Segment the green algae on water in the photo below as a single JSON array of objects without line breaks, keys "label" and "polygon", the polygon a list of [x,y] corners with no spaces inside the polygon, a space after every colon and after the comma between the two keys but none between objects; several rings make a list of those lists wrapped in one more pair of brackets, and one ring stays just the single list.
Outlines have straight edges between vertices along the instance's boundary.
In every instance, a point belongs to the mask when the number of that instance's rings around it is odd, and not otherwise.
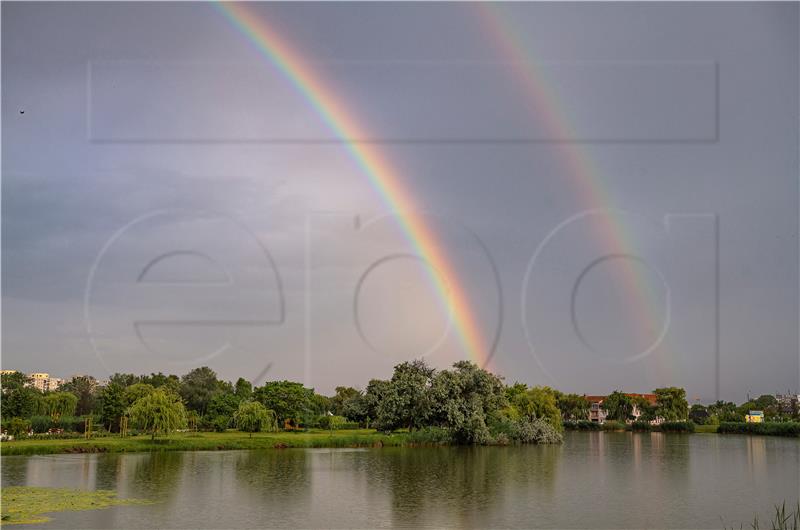
[{"label": "green algae on water", "polygon": [[109,490],[100,490],[92,491],[63,488],[29,487],[3,487],[0,499],[2,506],[2,519],[1,524],[23,524],[48,522],[51,518],[43,514],[56,512],[90,510],[107,508],[112,506],[149,504],[150,501],[135,499],[124,499],[116,497],[116,492]]}]

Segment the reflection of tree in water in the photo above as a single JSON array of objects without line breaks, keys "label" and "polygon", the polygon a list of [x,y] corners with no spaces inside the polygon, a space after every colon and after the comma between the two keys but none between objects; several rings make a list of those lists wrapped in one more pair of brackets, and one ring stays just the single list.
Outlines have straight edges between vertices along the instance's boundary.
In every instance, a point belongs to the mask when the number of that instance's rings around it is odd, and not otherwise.
[{"label": "reflection of tree in water", "polygon": [[181,477],[184,466],[184,459],[187,453],[179,452],[154,452],[142,455],[121,455],[122,459],[120,473],[124,473],[124,480],[132,496],[144,498],[164,500],[174,496],[178,490],[177,486]]},{"label": "reflection of tree in water", "polygon": [[305,450],[266,450],[262,451],[244,451],[236,454],[237,458],[234,465],[238,488],[238,492],[243,495],[252,495],[253,499],[262,504],[275,502],[276,511],[282,506],[281,510],[285,510],[286,504],[294,503],[307,504],[311,489],[311,474],[307,468],[307,454]]},{"label": "reflection of tree in water", "polygon": [[505,447],[392,448],[383,450],[369,461],[368,475],[372,487],[385,490],[392,497],[393,524],[407,526],[429,525],[470,526],[502,525],[508,514],[531,504],[547,505],[552,497],[561,447],[557,446],[512,446]]}]

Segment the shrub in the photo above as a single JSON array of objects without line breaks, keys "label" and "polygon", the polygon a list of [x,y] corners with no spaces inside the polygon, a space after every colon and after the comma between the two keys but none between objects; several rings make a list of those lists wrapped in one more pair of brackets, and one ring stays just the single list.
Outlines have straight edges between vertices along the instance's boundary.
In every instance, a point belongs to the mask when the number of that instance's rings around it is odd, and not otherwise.
[{"label": "shrub", "polygon": [[315,423],[317,427],[323,429],[336,430],[344,428],[343,426],[348,423],[345,417],[339,416],[321,415],[323,416],[318,417]]},{"label": "shrub", "polygon": [[695,430],[695,424],[690,421],[678,421],[674,422],[664,422],[658,426],[661,432],[688,433],[693,433]]},{"label": "shrub", "polygon": [[8,434],[14,437],[14,438],[18,438],[28,433],[30,426],[30,422],[20,418],[12,418],[7,424],[6,429]]},{"label": "shrub", "polygon": [[46,433],[52,426],[52,419],[48,416],[34,416],[30,418],[31,428],[34,433]]},{"label": "shrub", "polygon": [[800,437],[800,422],[776,422],[754,423],[732,422],[721,422],[717,432],[723,434],[754,434],[779,436]]},{"label": "shrub", "polygon": [[647,432],[652,431],[652,426],[649,422],[645,421],[635,421],[630,426],[632,431]]},{"label": "shrub", "polygon": [[549,422],[541,418],[537,418],[532,420],[525,418],[520,420],[517,435],[517,440],[524,443],[532,443],[543,444],[560,443],[564,440],[562,434]]},{"label": "shrub", "polygon": [[409,432],[406,439],[409,444],[416,445],[444,445],[452,443],[453,439],[449,430],[439,427],[424,427]]},{"label": "shrub", "polygon": [[617,431],[626,429],[626,424],[622,422],[618,421],[607,421],[602,424],[602,429],[605,431]]},{"label": "shrub", "polygon": [[229,417],[221,415],[211,418],[210,422],[211,426],[215,432],[225,432],[227,429],[231,421]]}]

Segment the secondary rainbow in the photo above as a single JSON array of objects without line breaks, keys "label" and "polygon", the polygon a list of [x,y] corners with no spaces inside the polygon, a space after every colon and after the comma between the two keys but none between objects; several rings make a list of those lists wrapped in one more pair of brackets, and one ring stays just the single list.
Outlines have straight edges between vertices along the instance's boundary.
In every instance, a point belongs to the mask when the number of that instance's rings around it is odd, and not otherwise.
[{"label": "secondary rainbow", "polygon": [[341,98],[328,87],[303,57],[265,18],[254,13],[243,3],[213,3],[217,8],[297,90],[315,110],[325,124],[341,141],[356,164],[363,172],[386,206],[399,217],[401,229],[417,253],[429,262],[434,272],[429,276],[441,303],[451,311],[453,327],[468,357],[482,367],[489,361],[487,347],[473,313],[467,293],[463,289],[457,272],[444,253],[444,248],[416,210],[411,194],[404,187],[401,177],[375,143],[360,141],[371,137]]},{"label": "secondary rainbow", "polygon": [[[504,11],[504,4],[496,3],[474,2],[479,22],[505,63],[512,65],[517,80],[525,90],[534,108],[532,117],[541,122],[550,139],[554,140],[554,148],[561,150],[561,162],[564,168],[564,175],[580,205],[587,210],[600,210],[608,214],[597,216],[597,223],[592,224],[594,239],[606,254],[636,255],[637,245],[597,169],[591,159],[588,147],[577,142],[578,135],[561,99],[549,80],[543,67],[536,55],[523,40],[515,22]],[[651,282],[637,270],[629,260],[621,260],[618,270],[618,282],[625,292],[631,321],[636,323],[633,331],[639,335],[639,344],[651,341],[662,327],[661,317],[657,317],[661,303],[652,288]]]}]

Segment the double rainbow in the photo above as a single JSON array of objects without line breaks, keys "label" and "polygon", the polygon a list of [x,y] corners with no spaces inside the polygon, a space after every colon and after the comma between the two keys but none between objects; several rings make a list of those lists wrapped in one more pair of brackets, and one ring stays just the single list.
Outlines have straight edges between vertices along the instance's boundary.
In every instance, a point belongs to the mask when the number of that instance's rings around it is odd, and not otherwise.
[{"label": "double rainbow", "polygon": [[301,55],[267,20],[252,13],[245,3],[214,3],[217,8],[294,87],[306,100],[330,130],[340,139],[355,163],[367,177],[370,183],[389,210],[398,216],[401,229],[416,252],[430,264],[430,279],[439,298],[450,310],[454,330],[467,356],[481,367],[487,364],[490,353],[471,308],[470,301],[457,272],[444,253],[444,246],[437,241],[436,234],[426,225],[422,216],[417,213],[410,192],[404,188],[402,178],[375,144],[355,140],[371,138],[347,106],[324,82]]}]

